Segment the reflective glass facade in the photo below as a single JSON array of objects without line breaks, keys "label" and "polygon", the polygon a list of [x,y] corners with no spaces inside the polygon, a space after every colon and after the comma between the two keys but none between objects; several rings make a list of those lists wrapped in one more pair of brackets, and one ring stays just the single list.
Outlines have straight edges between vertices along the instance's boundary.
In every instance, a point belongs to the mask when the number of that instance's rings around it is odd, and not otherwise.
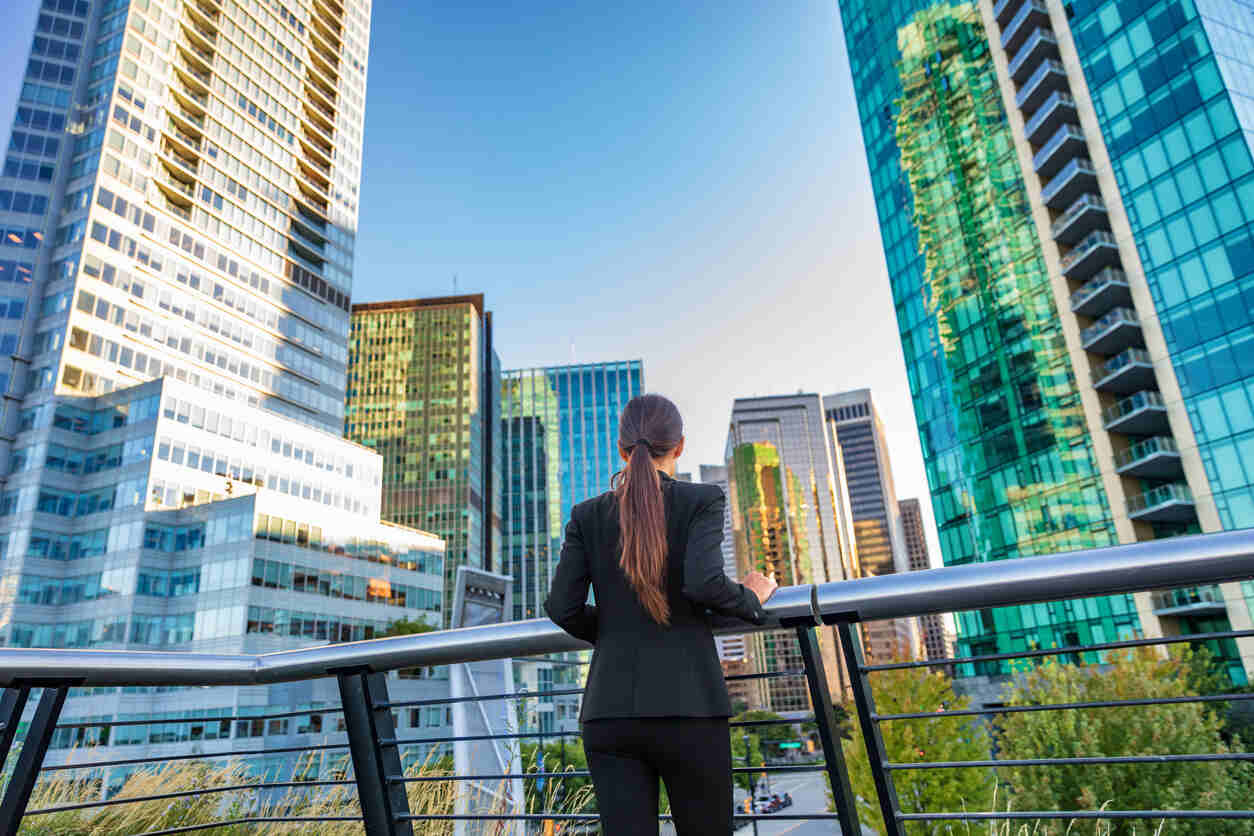
[{"label": "reflective glass facade", "polygon": [[[0,584],[0,641],[11,647],[124,648],[222,653],[252,653],[374,638],[399,619],[439,624],[443,609],[443,543],[431,535],[379,520],[382,463],[377,454],[322,430],[237,404],[205,403],[199,388],[165,378],[92,398],[58,396],[22,411],[12,468],[0,497],[0,541],[6,573]],[[166,720],[324,706],[339,701],[332,687],[75,689],[66,705],[67,721],[113,718]],[[135,727],[102,742],[98,729],[62,729],[51,763],[72,757],[71,747],[91,742],[119,748],[100,758],[135,757],[136,747],[197,742],[208,753],[242,747],[235,738],[267,736],[269,746],[294,745],[337,732],[331,715],[326,729],[315,716],[255,727],[251,722],[216,724],[170,722]],[[448,687],[435,671],[399,686],[414,696],[444,696]],[[249,768],[288,776],[296,761],[287,756]]]},{"label": "reflective glass facade", "polygon": [[1223,528],[1254,527],[1254,158],[1254,6],[1236,0],[1100,2],[1075,0],[1071,27],[1097,115],[1198,445]]},{"label": "reflective glass facade", "polygon": [[492,342],[491,313],[484,310],[482,295],[354,305],[350,338],[348,386],[344,436],[378,452],[383,458],[382,517],[388,521],[434,533],[446,542],[446,595],[451,602],[456,567],[463,564],[495,571],[500,568],[500,473],[497,449],[500,420],[500,366]]},{"label": "reflective glass facade", "polygon": [[[1112,544],[1116,535],[1045,264],[980,12],[974,4],[845,0],[840,4],[895,306],[945,564],[961,564]],[[982,653],[1119,638],[1140,627],[1130,596],[959,614],[959,653]]]},{"label": "reflective glass facade", "polygon": [[502,377],[501,403],[503,570],[514,577],[514,617],[520,619],[540,617],[560,548],[565,523],[573,505],[611,489],[610,478],[621,465],[616,446],[618,418],[627,401],[645,392],[641,360],[505,371]]}]

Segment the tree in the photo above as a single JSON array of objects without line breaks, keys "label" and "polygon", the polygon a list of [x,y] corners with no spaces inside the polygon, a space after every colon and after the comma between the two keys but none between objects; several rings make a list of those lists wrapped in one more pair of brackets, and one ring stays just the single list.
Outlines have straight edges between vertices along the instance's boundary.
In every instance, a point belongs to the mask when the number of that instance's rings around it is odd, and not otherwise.
[{"label": "tree", "polygon": [[[731,736],[732,760],[733,768],[749,766],[757,767],[764,762],[761,746],[760,738],[747,728],[734,727],[730,730]],[[751,791],[751,783],[756,783],[756,775],[742,772],[734,774],[735,785],[746,791]],[[746,762],[746,750],[749,756]]]},{"label": "tree", "polygon": [[386,637],[418,634],[440,630],[440,628],[420,620],[399,619],[390,623],[387,628],[377,637]]},{"label": "tree", "polygon": [[[984,725],[967,717],[936,718],[882,722],[880,728],[888,760],[895,763],[978,760],[990,758],[991,740]],[[994,785],[991,773],[983,768],[898,770],[891,773],[901,809],[905,813],[991,810]],[[956,696],[947,675],[922,668],[877,671],[873,680],[876,711],[885,714],[959,710],[968,706],[968,700]],[[851,724],[850,738],[844,742],[844,751],[861,823],[879,833],[885,831],[860,725]],[[952,822],[911,822],[907,832],[914,834],[945,834],[951,832]]]},{"label": "tree", "polygon": [[[1222,810],[1247,809],[1254,780],[1254,765],[1242,762],[1169,762],[1149,764],[1018,767],[1001,770],[1000,778],[1009,785],[1015,810],[1096,810],[1106,803],[1109,809],[1201,809]],[[1239,738],[1225,744],[1222,715],[1210,705],[1197,703],[1013,713],[999,718],[1001,759],[1222,753],[1245,749]],[[1009,706],[1193,696],[1206,689],[1206,655],[1179,647],[1166,656],[1151,647],[1132,652],[1111,652],[1101,665],[1070,665],[1051,660],[1020,676],[1007,695]],[[1174,836],[1213,836],[1254,833],[1254,821],[1171,820],[1164,831]],[[1112,820],[1111,835],[1154,832],[1160,820]],[[1041,823],[1040,834],[1066,833],[1067,822]]]}]

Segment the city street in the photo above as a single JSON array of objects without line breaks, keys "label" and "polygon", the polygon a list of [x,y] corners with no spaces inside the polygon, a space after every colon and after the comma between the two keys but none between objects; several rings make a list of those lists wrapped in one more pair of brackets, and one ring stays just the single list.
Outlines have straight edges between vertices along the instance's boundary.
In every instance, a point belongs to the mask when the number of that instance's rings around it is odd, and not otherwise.
[{"label": "city street", "polygon": [[[771,791],[780,794],[787,792],[792,795],[795,804],[780,813],[784,815],[826,812],[826,784],[822,773],[815,772],[771,777]],[[757,821],[757,836],[831,836],[842,833],[835,821],[801,821],[785,819],[774,820],[768,818]],[[751,822],[735,831],[736,836],[753,836],[754,829]],[[674,826],[664,822],[660,833],[672,836],[675,832]],[[737,787],[734,798],[741,805],[747,793]],[[874,836],[872,831],[864,830],[864,836]]]}]

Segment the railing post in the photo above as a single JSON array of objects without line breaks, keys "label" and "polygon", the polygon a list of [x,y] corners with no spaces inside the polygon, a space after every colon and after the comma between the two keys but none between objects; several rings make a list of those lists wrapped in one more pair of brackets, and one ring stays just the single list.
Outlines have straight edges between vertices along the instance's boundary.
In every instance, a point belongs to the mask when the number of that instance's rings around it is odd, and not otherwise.
[{"label": "railing post", "polygon": [[392,742],[383,745],[382,740],[395,741],[396,734],[388,698],[385,673],[359,673],[338,673],[343,713],[366,836],[413,836],[412,823],[403,817],[410,813],[406,784],[390,780],[404,776],[398,745]]},{"label": "railing post", "polygon": [[19,723],[29,695],[29,687],[19,686],[4,689],[3,694],[0,698],[0,773],[2,773],[14,740]]},{"label": "railing post", "polygon": [[860,836],[861,831],[853,792],[836,724],[833,702],[814,626],[803,625],[795,628],[803,660],[826,767],[841,830],[847,836]]},{"label": "railing post", "polygon": [[[0,803],[0,836],[15,836],[19,830],[24,813],[39,775],[40,770],[68,692],[68,686],[44,687],[40,699],[25,738],[13,772]],[[16,727],[21,709],[12,717],[12,725]],[[6,725],[5,738],[11,740]],[[7,694],[4,703],[8,703]]]},{"label": "railing post", "polygon": [[859,638],[853,624],[845,619],[836,623],[847,669],[851,676],[854,700],[881,811],[885,825],[885,836],[904,836],[904,831],[898,816],[900,808],[894,785],[884,765],[888,760],[875,712],[874,699],[865,668],[865,663]]}]

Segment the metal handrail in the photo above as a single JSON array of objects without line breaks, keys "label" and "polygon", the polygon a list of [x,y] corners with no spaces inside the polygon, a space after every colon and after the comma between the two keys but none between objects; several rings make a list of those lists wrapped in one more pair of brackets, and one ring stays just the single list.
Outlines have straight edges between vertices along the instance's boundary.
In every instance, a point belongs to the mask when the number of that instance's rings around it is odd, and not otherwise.
[{"label": "metal handrail", "polygon": [[[1254,577],[1254,529],[1182,537],[1005,561],[972,564],[829,583],[781,588],[767,603],[768,624],[758,627],[740,622],[720,622],[717,633],[746,633],[805,623],[876,620],[1110,594],[1219,583]],[[153,651],[10,648],[0,649],[0,687],[33,681],[65,680],[84,686],[127,685],[261,685],[332,676],[348,671],[381,671],[572,651],[589,648],[546,619],[532,620],[251,655],[233,655]]]}]

